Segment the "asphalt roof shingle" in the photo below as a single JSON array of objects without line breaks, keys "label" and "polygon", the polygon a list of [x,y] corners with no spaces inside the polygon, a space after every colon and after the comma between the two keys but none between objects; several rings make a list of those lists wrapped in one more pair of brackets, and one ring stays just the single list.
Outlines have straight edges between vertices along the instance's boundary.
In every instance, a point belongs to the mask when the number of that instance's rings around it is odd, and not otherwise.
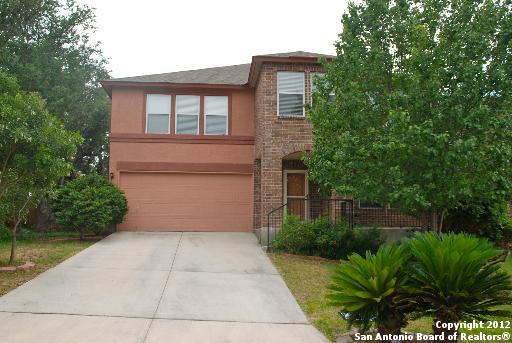
[{"label": "asphalt roof shingle", "polygon": [[226,66],[193,70],[138,76],[111,79],[111,81],[130,82],[152,82],[175,83],[189,83],[212,84],[230,84],[241,85],[246,83],[248,78],[250,68],[250,64],[242,64],[240,65]]},{"label": "asphalt roof shingle", "polygon": [[[127,77],[110,79],[109,81],[122,82],[147,82],[189,84],[207,84],[230,85],[245,85],[248,81],[251,65],[252,64],[243,64],[210,68],[201,69],[166,73]],[[254,57],[281,57],[285,58],[302,57],[314,57],[318,58],[323,57],[331,58],[335,56],[301,51],[290,52],[271,54],[259,55]]]},{"label": "asphalt roof shingle", "polygon": [[295,52],[291,52],[277,53],[271,54],[257,55],[259,56],[280,57],[315,57],[319,58],[321,57],[332,58],[336,56],[331,55],[315,53],[308,52],[302,51],[293,51]]}]

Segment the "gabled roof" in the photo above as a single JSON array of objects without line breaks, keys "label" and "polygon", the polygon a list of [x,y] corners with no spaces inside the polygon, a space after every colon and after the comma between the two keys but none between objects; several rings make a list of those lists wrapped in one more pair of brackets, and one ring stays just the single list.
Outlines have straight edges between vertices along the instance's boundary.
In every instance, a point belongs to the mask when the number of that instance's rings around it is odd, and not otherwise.
[{"label": "gabled roof", "polygon": [[253,86],[257,79],[262,63],[266,61],[272,62],[297,63],[318,63],[320,58],[332,59],[336,56],[301,51],[289,52],[271,54],[257,55],[252,57],[252,63],[201,69],[184,71],[119,78],[100,81],[107,93],[111,94],[111,88],[116,85],[125,86],[135,86],[143,84],[149,86],[165,86],[194,87],[210,86],[223,87],[240,87],[248,85]]}]

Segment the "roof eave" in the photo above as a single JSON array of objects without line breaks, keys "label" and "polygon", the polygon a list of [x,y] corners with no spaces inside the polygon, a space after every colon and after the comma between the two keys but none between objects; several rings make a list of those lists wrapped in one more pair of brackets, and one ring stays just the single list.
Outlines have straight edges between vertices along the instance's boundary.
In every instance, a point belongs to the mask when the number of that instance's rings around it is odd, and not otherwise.
[{"label": "roof eave", "polygon": [[103,87],[106,91],[109,96],[112,97],[112,87],[132,87],[155,88],[180,89],[245,89],[249,87],[248,84],[221,84],[199,83],[181,83],[159,82],[151,82],[129,81],[101,80],[100,82]]}]

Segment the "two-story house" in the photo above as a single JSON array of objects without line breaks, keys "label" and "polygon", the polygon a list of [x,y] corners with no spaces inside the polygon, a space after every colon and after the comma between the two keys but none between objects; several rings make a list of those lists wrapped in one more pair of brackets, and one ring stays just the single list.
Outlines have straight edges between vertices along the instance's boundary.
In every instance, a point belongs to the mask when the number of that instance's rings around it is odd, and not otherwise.
[{"label": "two-story house", "polygon": [[[318,58],[325,57],[328,61],[332,56],[299,51],[287,53],[254,56],[251,63],[247,64],[107,80],[102,83],[112,100],[110,143],[110,174],[112,181],[124,191],[128,199],[129,211],[119,230],[175,231],[244,231],[257,230],[267,225],[267,213],[282,204],[300,201],[318,192],[316,186],[308,180],[307,171],[300,158],[312,147],[312,128],[306,117],[304,103],[311,101],[312,82],[314,74],[323,72]],[[289,206],[288,211],[304,217],[305,206]]]}]

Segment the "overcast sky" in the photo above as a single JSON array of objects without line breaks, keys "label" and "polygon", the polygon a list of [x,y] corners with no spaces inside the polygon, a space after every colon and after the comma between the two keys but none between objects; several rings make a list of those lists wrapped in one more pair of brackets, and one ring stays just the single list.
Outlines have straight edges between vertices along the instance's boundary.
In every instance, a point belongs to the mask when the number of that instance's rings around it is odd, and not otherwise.
[{"label": "overcast sky", "polygon": [[301,50],[321,53],[334,54],[333,44],[341,30],[340,19],[347,5],[347,0],[257,0],[253,1],[239,0],[173,0],[78,0],[96,9],[98,31],[95,38],[103,43],[104,55],[111,60],[109,66],[113,77],[131,76],[245,63],[249,63],[253,55]]}]

